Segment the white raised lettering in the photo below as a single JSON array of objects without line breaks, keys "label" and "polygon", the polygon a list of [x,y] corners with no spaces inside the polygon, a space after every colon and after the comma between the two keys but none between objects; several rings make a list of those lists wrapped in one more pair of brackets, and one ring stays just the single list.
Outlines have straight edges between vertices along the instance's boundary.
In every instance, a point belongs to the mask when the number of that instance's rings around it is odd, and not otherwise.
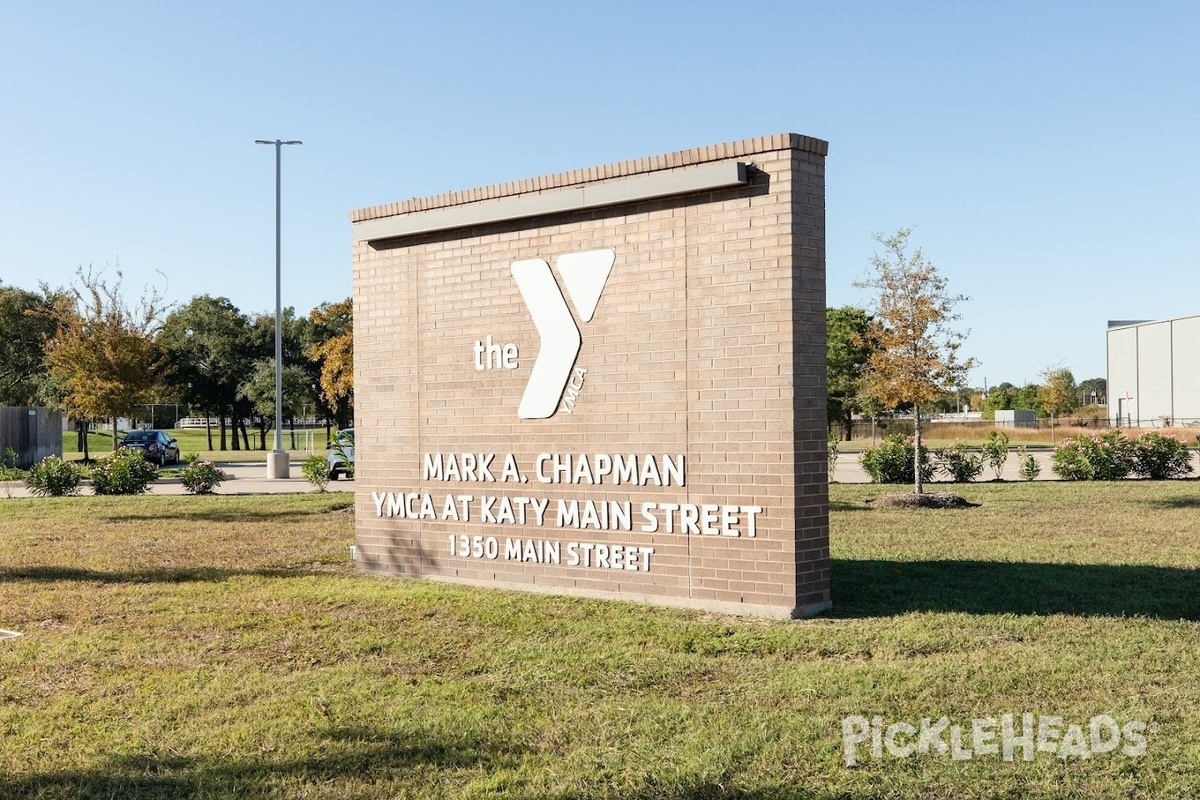
[{"label": "white raised lettering", "polygon": [[699,535],[700,531],[696,524],[699,514],[697,506],[693,504],[682,504],[680,507],[680,513],[681,533],[695,535]]},{"label": "white raised lettering", "polygon": [[444,480],[443,475],[443,467],[441,454],[435,454],[425,453],[423,456],[423,461],[422,480]]},{"label": "white raised lettering", "polygon": [[650,556],[654,554],[655,551],[653,547],[638,546],[638,552],[642,557],[644,566],[641,571],[650,572]]},{"label": "white raised lettering", "polygon": [[643,459],[640,477],[638,484],[644,486],[652,482],[658,486],[663,486],[662,479],[657,467],[657,461],[653,455],[648,455]]},{"label": "white raised lettering", "polygon": [[578,528],[580,525],[578,501],[574,500],[568,501],[560,499],[558,502],[557,525],[560,527],[574,527]]},{"label": "white raised lettering", "polygon": [[663,485],[670,486],[674,480],[675,485],[681,486],[685,486],[685,456],[681,453],[673,459],[671,456],[663,454],[663,469],[665,476]]},{"label": "white raised lettering", "polygon": [[521,482],[521,475],[515,457],[510,453],[505,456],[504,464],[501,476],[501,481],[508,482],[508,481]]},{"label": "white raised lettering", "polygon": [[388,494],[388,509],[386,515],[388,518],[399,516],[403,516],[404,512],[403,503],[403,497],[390,492]]},{"label": "white raised lettering", "polygon": [[478,462],[479,480],[484,481],[494,482],[495,478],[490,469],[490,464],[494,458],[494,454],[480,454]]},{"label": "white raised lettering", "polygon": [[589,461],[585,455],[580,455],[576,461],[573,477],[571,482],[578,484],[582,483],[593,484],[595,483],[591,472]]},{"label": "white raised lettering", "polygon": [[631,524],[632,506],[630,502],[624,502],[610,501],[610,530],[618,530],[631,531]]},{"label": "white raised lettering", "polygon": [[500,506],[495,519],[498,524],[515,524],[516,520],[510,499],[505,495],[500,498]]},{"label": "white raised lettering", "polygon": [[658,518],[652,513],[656,506],[654,502],[647,502],[642,505],[641,514],[645,522],[641,527],[641,532],[652,533],[658,531]]},{"label": "white raised lettering", "polygon": [[437,520],[431,495],[425,494],[421,497],[420,515],[420,519]]},{"label": "white raised lettering", "polygon": [[544,522],[544,515],[549,503],[549,499],[541,499],[540,501],[536,499],[531,499],[531,505],[534,510],[536,517],[536,523],[538,526],[542,526]]},{"label": "white raised lettering", "polygon": [[584,502],[581,521],[581,527],[593,527],[598,530],[603,529],[603,525],[597,513],[596,504],[591,500]]},{"label": "white raised lettering", "polygon": [[740,508],[747,516],[747,536],[753,539],[756,535],[756,516],[764,511],[762,506],[744,506]]},{"label": "white raised lettering", "polygon": [[631,454],[627,457],[617,454],[612,457],[613,465],[613,472],[616,484],[627,483],[638,484],[637,473],[637,457]]}]

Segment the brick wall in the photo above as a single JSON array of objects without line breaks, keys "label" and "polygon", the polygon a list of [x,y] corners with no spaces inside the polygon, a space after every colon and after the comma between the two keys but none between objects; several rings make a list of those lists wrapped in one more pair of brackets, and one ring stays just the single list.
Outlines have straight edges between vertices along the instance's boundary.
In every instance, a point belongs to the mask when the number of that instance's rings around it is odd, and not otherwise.
[{"label": "brick wall", "polygon": [[[354,223],[602,182],[615,182],[722,161],[753,163],[747,185],[372,242],[356,241],[353,250],[356,354],[357,550],[360,568],[387,573],[778,615],[812,613],[829,607],[825,408],[824,142],[789,133],[687,151],[353,212]],[[575,367],[586,371],[570,414],[562,410],[547,419],[521,420],[516,413],[539,348],[539,335],[511,272],[513,261],[543,258],[563,284],[556,260],[562,253],[614,250],[614,263],[591,322],[577,322],[583,340]],[[595,454],[681,459],[686,465],[685,486],[539,482],[535,469],[540,453],[594,459]],[[422,479],[423,456],[491,453],[494,482]],[[631,508],[631,530],[556,525],[559,501],[606,510]],[[476,369],[475,343],[489,338],[518,346],[517,369]],[[517,517],[522,498],[547,503],[545,524],[538,526],[528,503],[526,525],[505,523],[503,499],[490,502],[496,523],[481,520],[486,498],[508,498]],[[699,507],[698,533],[680,533],[679,512],[671,510],[676,532],[667,533],[665,504]],[[423,495],[428,495],[435,519],[406,519],[407,508],[419,513]],[[646,533],[642,506],[648,502],[659,530]],[[500,480],[508,453],[521,473]],[[578,554],[593,565],[568,565],[571,542]],[[556,542],[560,563],[539,563]],[[496,558],[488,558],[488,536],[496,542]],[[448,494],[460,518],[445,513]],[[474,558],[475,536],[485,553]],[[602,552],[609,566],[594,566]]]}]

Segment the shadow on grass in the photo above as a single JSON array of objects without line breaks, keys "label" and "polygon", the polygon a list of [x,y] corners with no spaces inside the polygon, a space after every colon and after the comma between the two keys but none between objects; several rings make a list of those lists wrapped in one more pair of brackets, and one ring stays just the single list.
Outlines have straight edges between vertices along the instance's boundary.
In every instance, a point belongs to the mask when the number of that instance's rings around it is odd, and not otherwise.
[{"label": "shadow on grass", "polygon": [[135,522],[160,522],[168,518],[173,522],[238,523],[267,522],[294,522],[329,513],[326,509],[259,509],[240,507],[235,509],[219,509],[215,508],[201,509],[173,508],[166,514],[160,509],[151,508],[144,511],[136,511],[113,513],[96,513],[94,517],[98,522],[116,523]]},{"label": "shadow on grass", "polygon": [[1113,617],[1140,616],[1173,620],[1200,620],[1200,570],[1138,565],[1104,565],[969,561],[878,561],[834,559],[830,574],[835,617],[875,617],[917,612],[957,612],[973,614],[1060,614]]},{"label": "shadow on grass", "polygon": [[1157,499],[1146,501],[1146,504],[1158,509],[1173,510],[1200,509],[1200,495],[1183,495],[1174,497]]},{"label": "shadow on grass", "polygon": [[226,798],[306,796],[330,791],[332,782],[353,778],[359,785],[403,779],[410,771],[423,780],[443,783],[438,770],[450,774],[469,768],[497,769],[517,764],[523,752],[505,741],[466,733],[441,739],[428,732],[391,733],[361,727],[332,732],[318,754],[301,758],[239,760],[221,756],[206,757],[137,755],[113,757],[93,769],[44,772],[5,778],[1,795],[8,800],[43,798],[128,798],[135,800],[158,798]]},{"label": "shadow on grass", "polygon": [[168,569],[105,571],[69,567],[33,566],[34,567],[12,568],[0,567],[0,582],[13,581],[27,581],[48,582],[71,581],[112,584],[123,583],[172,583],[219,582],[238,577],[251,576],[274,578],[288,578],[305,577],[315,573],[311,567],[291,569],[282,568],[230,569],[211,567]]}]

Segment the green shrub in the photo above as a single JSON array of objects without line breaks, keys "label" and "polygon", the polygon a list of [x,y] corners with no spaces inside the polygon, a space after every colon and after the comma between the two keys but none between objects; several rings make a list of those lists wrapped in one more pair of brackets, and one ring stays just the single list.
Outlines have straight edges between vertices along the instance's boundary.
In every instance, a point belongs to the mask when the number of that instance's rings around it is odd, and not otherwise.
[{"label": "green shrub", "polygon": [[217,486],[229,477],[228,475],[214,465],[211,461],[199,459],[198,454],[188,458],[188,463],[181,473],[182,482],[186,490],[192,494],[212,494]]},{"label": "green shrub", "polygon": [[133,495],[145,493],[158,476],[159,471],[157,466],[146,460],[142,451],[129,448],[122,448],[98,462],[92,469],[91,478],[94,491],[98,495]]},{"label": "green shrub", "polygon": [[342,467],[349,479],[355,478],[355,460],[349,455],[348,450],[353,450],[355,441],[355,434],[349,430],[343,430],[335,434],[329,443],[330,448],[335,456],[340,460]]},{"label": "green shrub", "polygon": [[836,433],[830,432],[827,436],[827,455],[828,481],[833,482],[840,446],[840,440]]},{"label": "green shrub", "polygon": [[1114,430],[1100,435],[1077,435],[1061,443],[1056,449],[1052,457],[1052,470],[1060,477],[1066,480],[1120,480],[1132,474],[1136,466],[1136,447],[1120,431]]},{"label": "green shrub", "polygon": [[1041,471],[1041,467],[1034,456],[1026,452],[1025,448],[1021,447],[1018,451],[1018,468],[1020,479],[1027,481],[1032,481],[1037,478]]},{"label": "green shrub", "polygon": [[[879,445],[863,451],[860,457],[860,463],[874,483],[914,483],[915,479],[912,437],[896,434],[889,436]],[[930,463],[928,450],[922,445],[920,455],[922,481],[931,480],[935,467]]]},{"label": "green shrub", "polygon": [[0,482],[14,481],[23,479],[25,476],[25,472],[17,467],[18,455],[11,445],[5,447],[3,459],[0,463]]},{"label": "green shrub", "polygon": [[955,442],[957,443],[935,451],[938,468],[955,482],[961,483],[973,481],[983,471],[983,461],[980,455],[973,453],[965,442]]},{"label": "green shrub", "polygon": [[1183,441],[1155,432],[1147,432],[1134,442],[1135,473],[1145,478],[1158,480],[1182,477],[1192,472],[1191,457],[1186,445]]},{"label": "green shrub", "polygon": [[1010,437],[1005,433],[992,430],[987,441],[981,446],[981,454],[984,461],[993,471],[995,479],[999,481],[1009,454]]},{"label": "green shrub", "polygon": [[48,456],[31,467],[26,480],[26,485],[32,493],[38,496],[69,496],[78,495],[82,474],[80,470],[74,463],[65,461],[57,456]]},{"label": "green shrub", "polygon": [[301,464],[301,471],[306,480],[321,492],[325,491],[330,479],[328,462],[326,457],[319,455],[312,455]]}]

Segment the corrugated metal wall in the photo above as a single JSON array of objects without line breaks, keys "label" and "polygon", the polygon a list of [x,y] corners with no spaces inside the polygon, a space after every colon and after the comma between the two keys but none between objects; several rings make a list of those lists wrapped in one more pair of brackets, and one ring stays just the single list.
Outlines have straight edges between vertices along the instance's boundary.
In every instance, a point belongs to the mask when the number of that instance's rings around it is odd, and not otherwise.
[{"label": "corrugated metal wall", "polygon": [[1200,338],[1200,315],[1169,320],[1131,324],[1121,327],[1110,327],[1107,333],[1109,417],[1112,422],[1135,427],[1194,426],[1200,423],[1200,349],[1196,346]]},{"label": "corrugated metal wall", "polygon": [[0,407],[0,459],[4,455],[6,448],[11,447],[17,454],[17,467],[24,469],[50,455],[62,456],[62,419],[61,412],[43,408],[17,407]]}]

